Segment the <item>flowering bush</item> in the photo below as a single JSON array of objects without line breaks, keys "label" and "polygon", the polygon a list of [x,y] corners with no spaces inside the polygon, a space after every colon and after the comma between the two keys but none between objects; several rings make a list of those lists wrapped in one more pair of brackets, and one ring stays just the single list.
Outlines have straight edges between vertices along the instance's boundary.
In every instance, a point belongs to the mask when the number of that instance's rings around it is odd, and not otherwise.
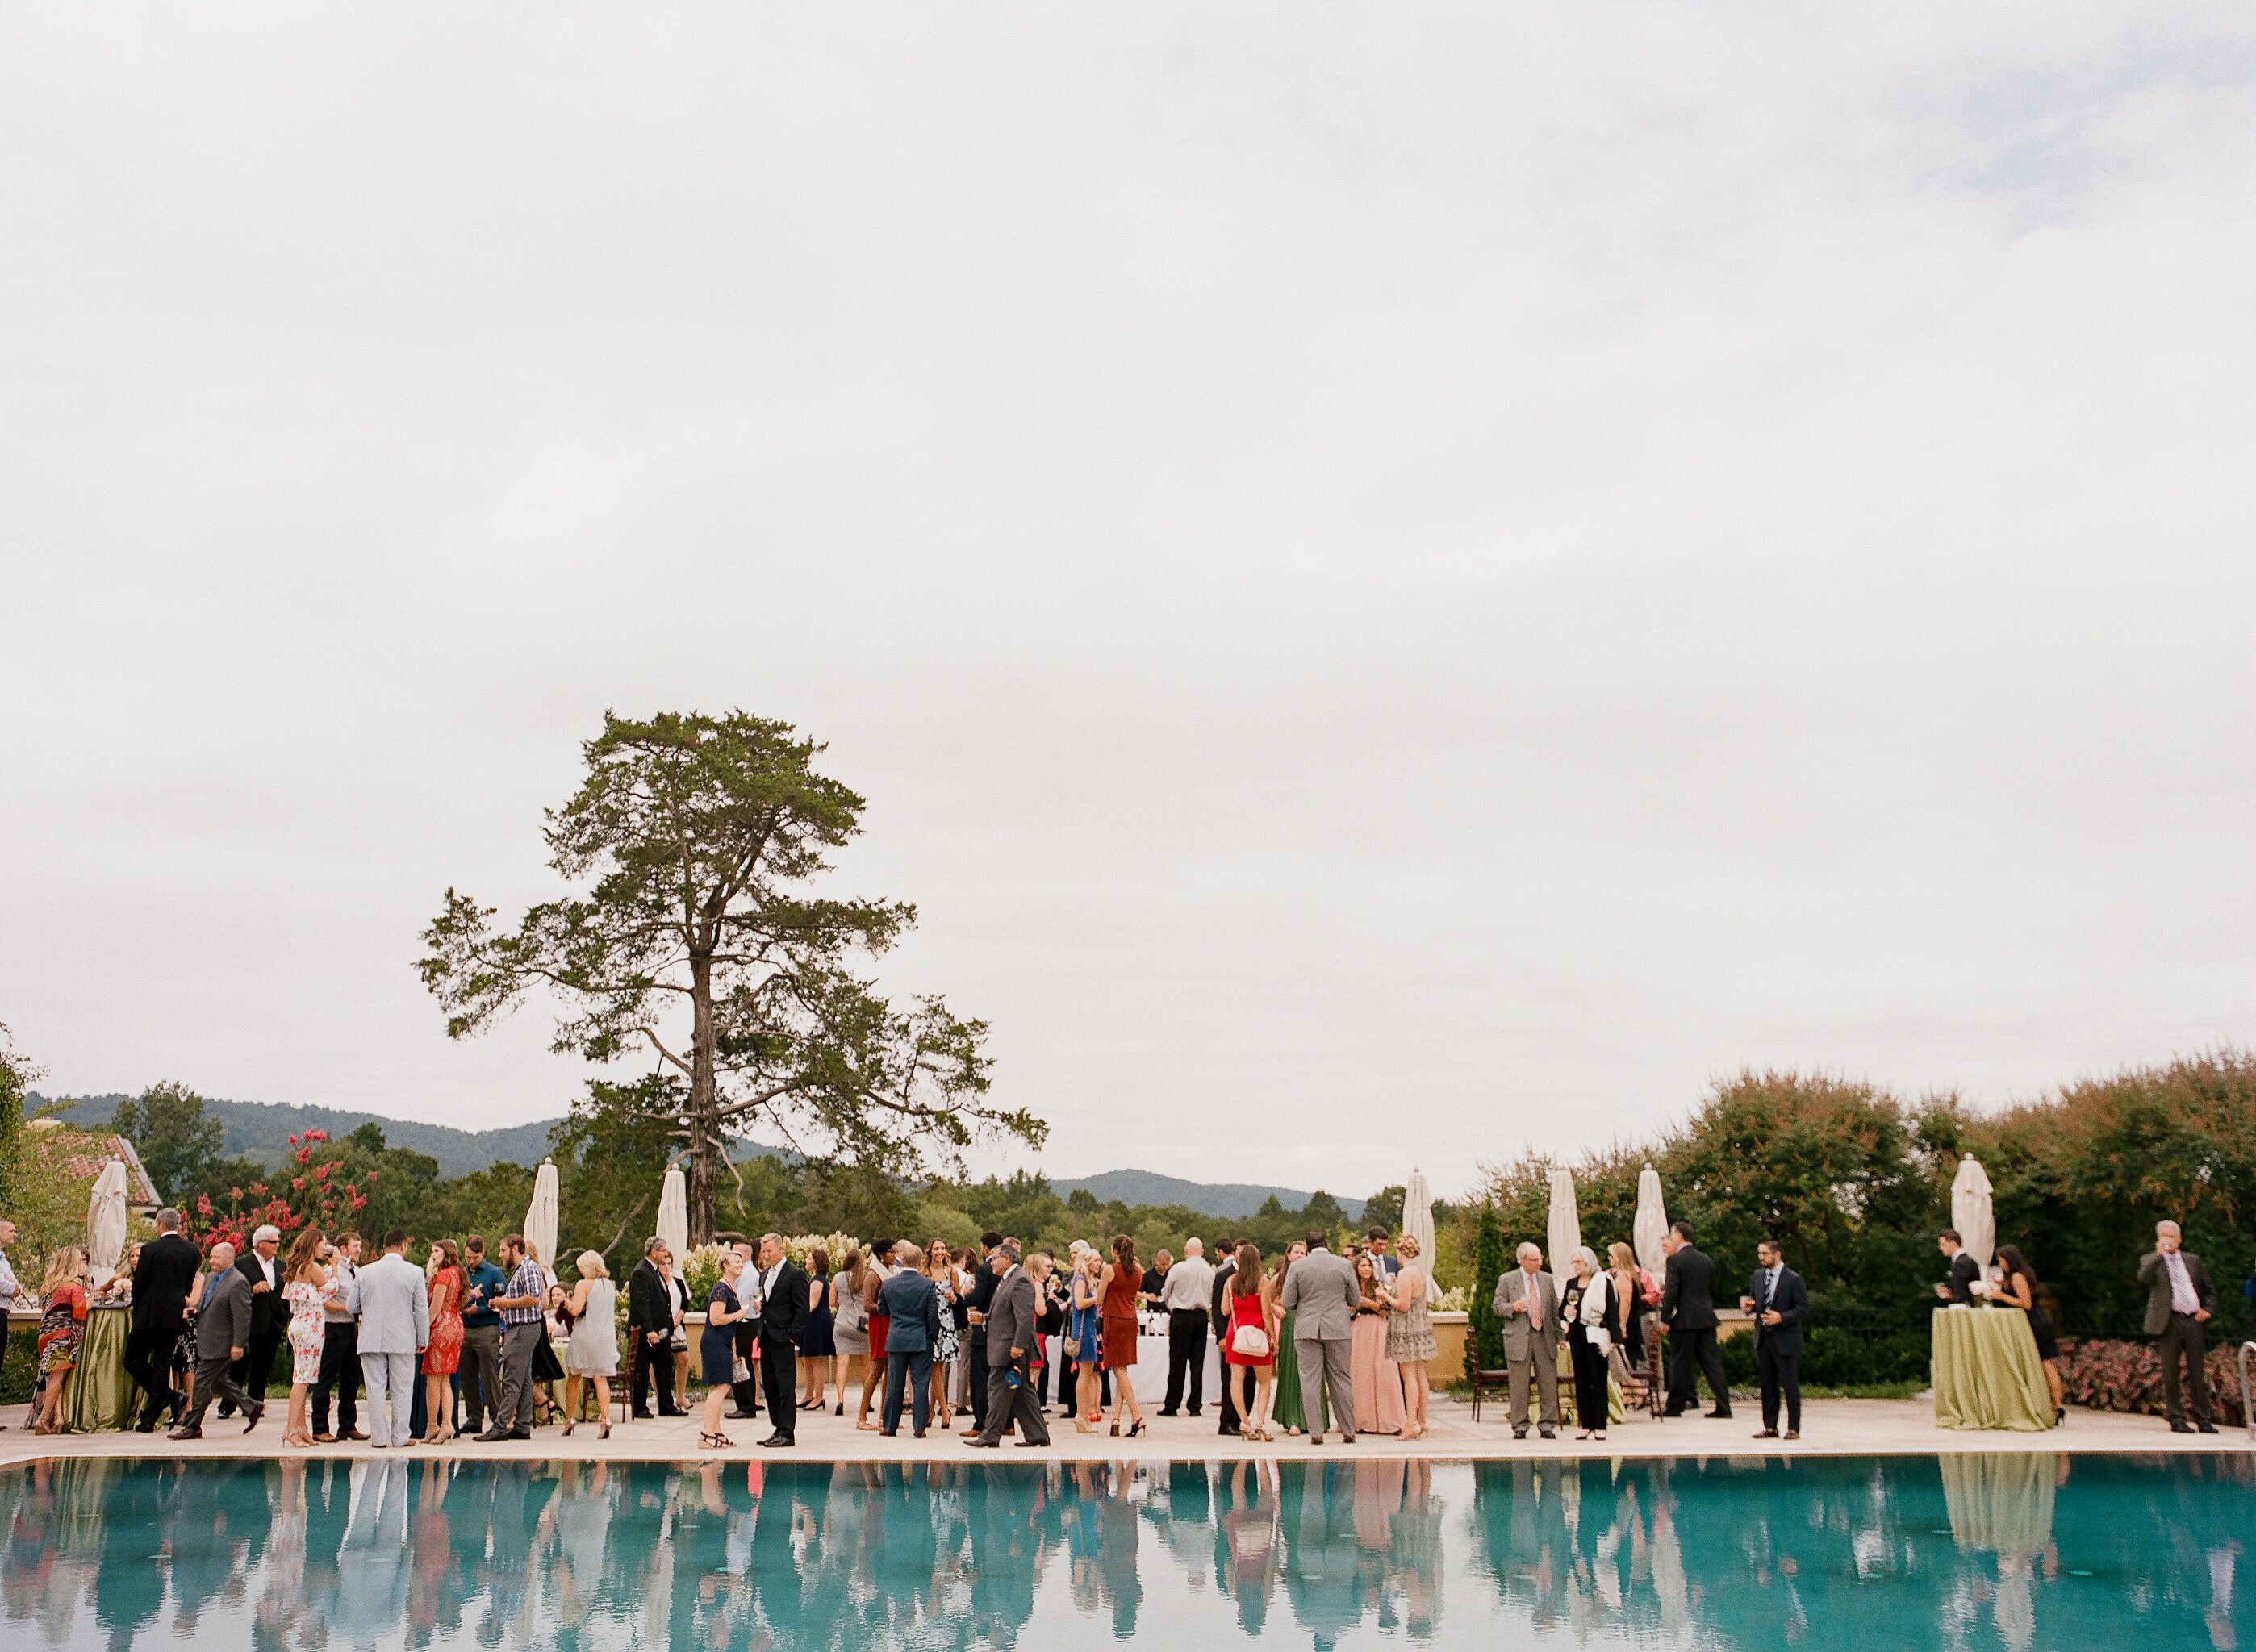
[{"label": "flowering bush", "polygon": [[1437,1293],[1433,1297],[1430,1305],[1431,1312],[1468,1312],[1468,1293],[1466,1286],[1459,1285]]},{"label": "flowering bush", "polygon": [[289,1154],[275,1181],[286,1177],[286,1187],[278,1189],[270,1181],[255,1181],[227,1190],[223,1209],[208,1193],[197,1196],[193,1220],[187,1223],[190,1236],[205,1244],[223,1241],[243,1250],[250,1234],[262,1225],[273,1225],[286,1236],[309,1222],[327,1230],[336,1225],[337,1213],[356,1212],[369,1202],[354,1183],[335,1186],[332,1178],[344,1163],[341,1157],[315,1163],[315,1149],[328,1143],[328,1132],[317,1129],[289,1137]]},{"label": "flowering bush", "polygon": [[681,1259],[680,1273],[689,1294],[689,1311],[702,1313],[720,1277],[720,1265],[728,1248],[718,1243],[709,1243],[690,1248]]},{"label": "flowering bush", "polygon": [[828,1235],[802,1234],[786,1237],[784,1243],[789,1259],[811,1276],[814,1271],[811,1260],[813,1251],[819,1247],[826,1252],[831,1270],[835,1273],[842,1270],[845,1254],[849,1247],[861,1249],[866,1257],[869,1246],[844,1234],[835,1233]]},{"label": "flowering bush", "polygon": [[[2069,1402],[2106,1410],[2158,1416],[2163,1414],[2161,1357],[2156,1344],[2094,1339],[2061,1344],[2061,1370],[2064,1395]],[[2209,1351],[2203,1367],[2219,1421],[2238,1420],[2243,1402],[2236,1359],[2231,1347],[2213,1347]]]}]

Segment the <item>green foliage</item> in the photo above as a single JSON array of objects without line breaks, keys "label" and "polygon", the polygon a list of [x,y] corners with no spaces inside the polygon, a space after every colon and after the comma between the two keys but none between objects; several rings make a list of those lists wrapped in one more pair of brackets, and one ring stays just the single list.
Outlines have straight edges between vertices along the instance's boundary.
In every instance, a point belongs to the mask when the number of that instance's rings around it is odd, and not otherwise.
[{"label": "green foliage", "polygon": [[28,1088],[43,1072],[13,1050],[11,1033],[4,1023],[0,1023],[0,1211],[13,1210],[18,1197],[18,1179],[21,1157],[21,1137],[25,1121],[24,1103]]},{"label": "green foliage", "polygon": [[1403,1185],[1389,1185],[1365,1199],[1363,1226],[1384,1225],[1391,1233],[1401,1227],[1406,1190]]},{"label": "green foliage", "polygon": [[205,1098],[178,1080],[165,1080],[148,1087],[137,1097],[117,1104],[109,1127],[131,1142],[159,1195],[169,1200],[179,1198],[188,1187],[207,1184],[223,1149],[224,1128],[220,1121],[208,1115]]},{"label": "green foliage", "polygon": [[835,900],[807,892],[836,850],[858,833],[864,798],[812,768],[821,747],[786,724],[734,713],[723,717],[666,714],[642,722],[606,714],[603,732],[583,748],[589,772],[574,798],[547,816],[550,865],[560,879],[584,890],[531,908],[511,933],[489,927],[494,912],[449,889],[418,968],[458,1038],[490,1024],[539,986],[567,1005],[553,1046],[599,1064],[647,1054],[665,1078],[620,1098],[684,1141],[692,1237],[709,1235],[722,1198],[728,1137],[765,1126],[816,1156],[884,1170],[900,1182],[960,1164],[961,1149],[982,1136],[1040,1143],[1046,1127],[1030,1113],[990,1106],[985,1023],[955,1017],[938,995],[893,1005],[855,969],[887,951],[914,924],[914,909],[902,902]]},{"label": "green foliage", "polygon": [[1471,1276],[1468,1288],[1468,1333],[1465,1343],[1465,1374],[1469,1382],[1476,1371],[1502,1368],[1505,1359],[1502,1323],[1492,1309],[1494,1285],[1511,1263],[1512,1248],[1492,1203],[1484,1200],[1474,1226]]}]

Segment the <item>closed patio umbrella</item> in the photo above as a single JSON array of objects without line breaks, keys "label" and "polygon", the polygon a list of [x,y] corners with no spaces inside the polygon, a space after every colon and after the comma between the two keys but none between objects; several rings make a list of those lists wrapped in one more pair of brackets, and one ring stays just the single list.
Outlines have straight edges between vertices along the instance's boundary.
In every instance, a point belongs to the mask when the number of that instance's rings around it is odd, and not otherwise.
[{"label": "closed patio umbrella", "polygon": [[1972,1255],[1985,1274],[1992,1259],[1996,1236],[1991,1184],[1985,1170],[1977,1160],[1970,1156],[1962,1160],[1954,1178],[1951,1199],[1953,1226],[1958,1230],[1963,1248]]},{"label": "closed patio umbrella", "polygon": [[1573,1255],[1582,1245],[1574,1185],[1570,1172],[1563,1168],[1555,1168],[1551,1173],[1548,1207],[1547,1234],[1550,1270],[1562,1294],[1575,1277]]},{"label": "closed patio umbrella", "polygon": [[1402,1235],[1416,1240],[1420,1251],[1418,1264],[1428,1283],[1433,1279],[1435,1238],[1429,1189],[1421,1170],[1414,1169],[1406,1184],[1402,1218]]},{"label": "closed patio umbrella", "polygon": [[661,1196],[654,1232],[673,1254],[677,1272],[685,1265],[688,1248],[685,1177],[678,1166],[669,1165],[664,1174]]},{"label": "closed patio umbrella", "polygon": [[524,1235],[551,1283],[556,1279],[555,1255],[559,1222],[558,1175],[552,1159],[545,1159],[536,1175],[535,1188],[525,1222]]},{"label": "closed patio umbrella", "polygon": [[1633,1248],[1639,1264],[1658,1280],[1664,1272],[1666,1258],[1661,1248],[1662,1240],[1668,1229],[1660,1179],[1656,1170],[1648,1163],[1643,1168],[1639,1179],[1639,1193],[1632,1233]]},{"label": "closed patio umbrella", "polygon": [[95,1183],[90,1199],[87,1226],[91,1280],[96,1288],[106,1284],[118,1270],[127,1232],[127,1176],[123,1160],[113,1157],[104,1166]]}]

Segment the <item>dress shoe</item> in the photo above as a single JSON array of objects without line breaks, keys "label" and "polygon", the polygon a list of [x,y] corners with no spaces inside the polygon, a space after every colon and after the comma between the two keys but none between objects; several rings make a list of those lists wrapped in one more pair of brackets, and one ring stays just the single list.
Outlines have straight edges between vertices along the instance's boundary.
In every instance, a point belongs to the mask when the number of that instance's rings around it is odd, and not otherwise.
[{"label": "dress shoe", "polygon": [[2173,1433],[2190,1433],[2195,1431],[2189,1424],[2182,1420],[2175,1420],[2168,1424]]},{"label": "dress shoe", "polygon": [[[653,1413],[646,1410],[638,1410],[631,1413],[631,1420],[654,1420]],[[665,1415],[673,1415],[669,1413]]]},{"label": "dress shoe", "polygon": [[1799,1430],[1790,1429],[1785,1431],[1782,1437],[1785,1440],[1796,1440],[1800,1438]]},{"label": "dress shoe", "polygon": [[1021,1440],[1018,1443],[1019,1449],[1040,1449],[1046,1447],[1051,1443],[1047,1438],[1039,1440]]},{"label": "dress shoe", "polygon": [[263,1417],[265,1409],[264,1403],[255,1402],[243,1409],[243,1414],[246,1419],[244,1431],[246,1434],[254,1430]]},{"label": "dress shoe", "polygon": [[1188,1409],[1186,1415],[1195,1418],[1202,1415],[1201,1408],[1194,1406]]},{"label": "dress shoe", "polygon": [[202,1438],[202,1431],[200,1426],[184,1426],[168,1432],[167,1438],[173,1441],[183,1441],[199,1439]]},{"label": "dress shoe", "polygon": [[1711,1420],[1729,1420],[1732,1414],[1728,1409],[1712,1410],[1703,1415]]},{"label": "dress shoe", "polygon": [[2205,1419],[2196,1421],[2196,1426],[2198,1432],[2205,1434],[2216,1434],[2217,1431],[2212,1423]]},{"label": "dress shoe", "polygon": [[1357,1436],[1352,1433],[1346,1433],[1342,1436],[1342,1444],[1351,1446],[1357,1443]]},{"label": "dress shoe", "polygon": [[1672,1419],[1681,1417],[1683,1414],[1683,1409],[1680,1408],[1668,1408],[1663,1409],[1660,1415],[1664,1419]]},{"label": "dress shoe", "polygon": [[364,1442],[369,1440],[370,1437],[367,1432],[357,1429],[347,1431],[344,1438],[350,1440]]},{"label": "dress shoe", "polygon": [[972,1449],[999,1449],[999,1439],[988,1439],[975,1438],[968,1441]]},{"label": "dress shoe", "polygon": [[758,1413],[732,1409],[723,1413],[724,1417],[729,1420],[750,1421],[757,1417]]},{"label": "dress shoe", "polygon": [[1527,1431],[1525,1426],[1513,1428],[1512,1438],[1516,1440],[1525,1440]]},{"label": "dress shoe", "polygon": [[495,1427],[490,1427],[484,1431],[472,1438],[475,1443],[486,1444],[499,1442],[511,1438],[510,1431]]},{"label": "dress shoe", "polygon": [[1555,1440],[1556,1437],[1555,1431],[1549,1428],[1540,1428],[1539,1432],[1540,1438],[1545,1440]]},{"label": "dress shoe", "polygon": [[1156,1415],[1166,1417],[1173,1417],[1179,1415],[1179,1410],[1162,1408],[1157,1411]]},{"label": "dress shoe", "polygon": [[337,1443],[338,1437],[335,1433],[326,1432],[315,1434],[313,1438],[317,1444],[329,1444]]},{"label": "dress shoe", "polygon": [[920,1430],[917,1430],[913,1431],[913,1438],[920,1440],[926,1438],[926,1431]]},{"label": "dress shoe", "polygon": [[1759,1439],[1780,1438],[1779,1432],[1775,1428],[1765,1428],[1755,1432],[1752,1438]]},{"label": "dress shoe", "polygon": [[153,1433],[155,1427],[156,1418],[145,1417],[137,1423],[135,1431],[145,1433]]},{"label": "dress shoe", "polygon": [[792,1437],[779,1432],[759,1442],[760,1445],[770,1448],[795,1446],[795,1439]]}]

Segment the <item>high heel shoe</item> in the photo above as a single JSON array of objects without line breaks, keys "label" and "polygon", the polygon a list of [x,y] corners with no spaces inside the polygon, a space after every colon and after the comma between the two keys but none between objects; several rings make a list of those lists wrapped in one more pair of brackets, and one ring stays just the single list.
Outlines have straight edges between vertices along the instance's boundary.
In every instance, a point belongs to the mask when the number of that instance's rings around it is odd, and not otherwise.
[{"label": "high heel shoe", "polygon": [[1132,1438],[1144,1435],[1146,1431],[1146,1424],[1144,1419],[1137,1418],[1123,1438]]},{"label": "high heel shoe", "polygon": [[560,1438],[569,1438],[573,1433],[577,1423],[576,1418],[566,1423],[561,1431]]},{"label": "high heel shoe", "polygon": [[600,1423],[598,1439],[608,1439],[610,1432],[610,1422],[607,1417]]},{"label": "high heel shoe", "polygon": [[842,1417],[843,1414],[843,1407],[842,1402],[835,1409],[833,1415],[838,1417]]}]

